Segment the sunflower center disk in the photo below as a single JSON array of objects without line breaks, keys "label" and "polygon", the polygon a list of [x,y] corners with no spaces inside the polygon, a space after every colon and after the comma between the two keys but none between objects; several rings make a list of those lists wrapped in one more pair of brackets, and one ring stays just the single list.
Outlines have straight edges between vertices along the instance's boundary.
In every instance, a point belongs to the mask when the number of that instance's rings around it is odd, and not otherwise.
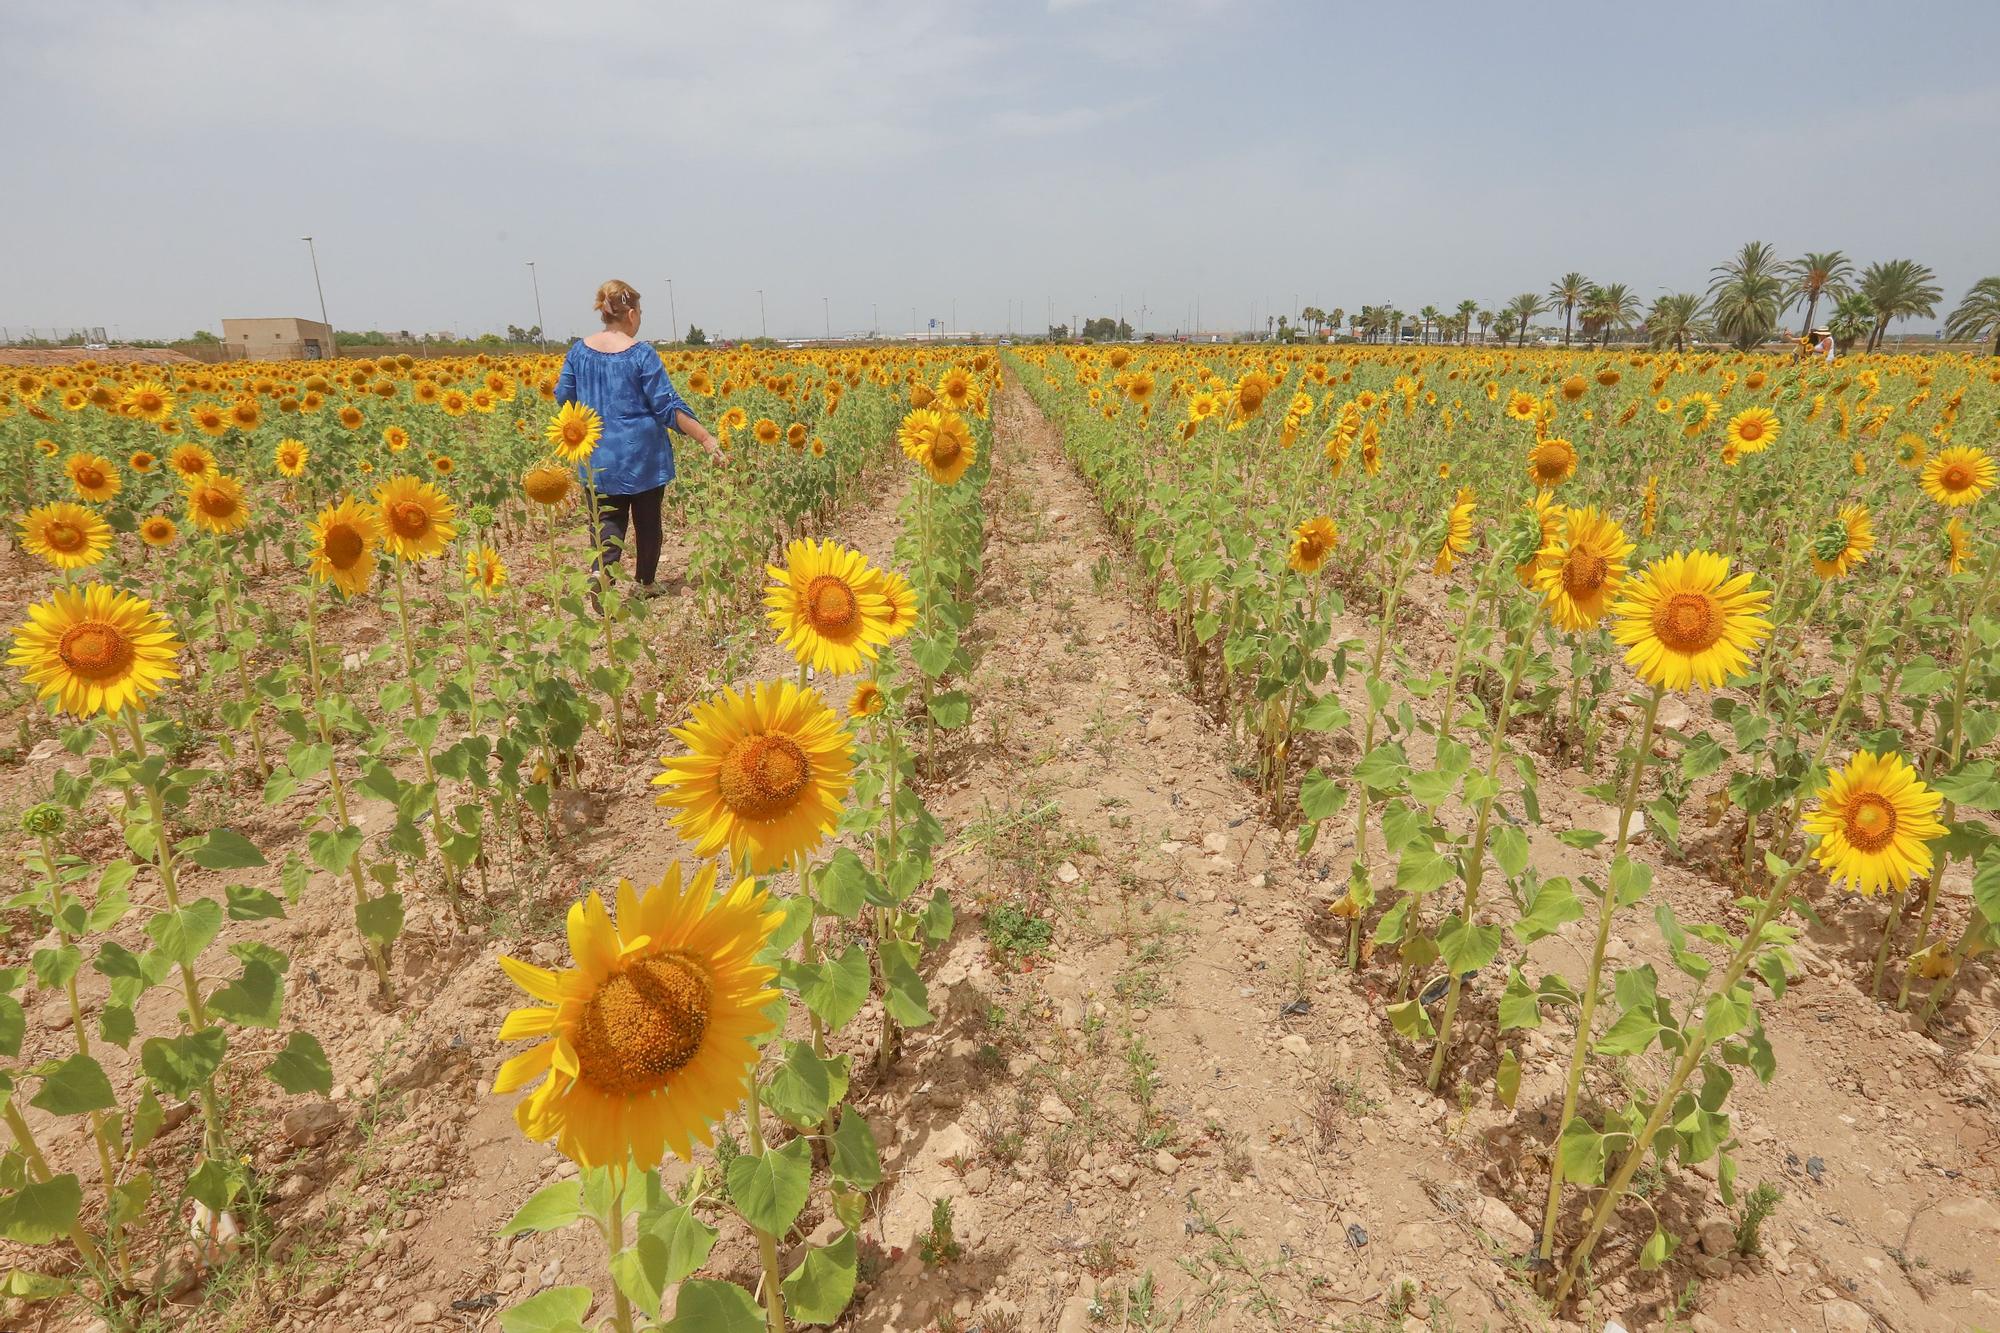
[{"label": "sunflower center disk", "polygon": [[1603,587],[1608,571],[1608,561],[1602,556],[1591,552],[1578,550],[1571,552],[1561,570],[1561,580],[1564,591],[1573,597],[1582,597],[1596,593]]},{"label": "sunflower center disk", "polygon": [[678,954],[662,954],[637,961],[605,981],[593,996],[572,1035],[582,1080],[600,1091],[633,1096],[658,1090],[699,1052],[713,996],[713,981],[692,959]]},{"label": "sunflower center disk", "polygon": [[77,470],[76,479],[79,485],[87,489],[94,489],[102,486],[105,480],[104,475],[101,471],[93,467],[82,467]]},{"label": "sunflower center disk", "polygon": [[1884,797],[1875,793],[1865,793],[1855,798],[1846,811],[1843,831],[1848,842],[1858,850],[1868,853],[1878,852],[1893,840],[1897,825],[1897,817],[1893,805]]},{"label": "sunflower center disk", "polygon": [[325,555],[329,563],[337,569],[345,570],[353,566],[363,553],[364,543],[360,535],[354,528],[345,525],[335,527],[328,531],[324,540]]},{"label": "sunflower center disk", "polygon": [[218,490],[203,490],[199,497],[199,507],[203,513],[211,517],[224,518],[232,514],[236,507],[235,500],[225,492]]},{"label": "sunflower center disk", "polygon": [[843,580],[830,575],[820,575],[811,580],[806,590],[805,607],[807,617],[815,629],[823,634],[839,634],[854,626],[859,614],[858,601],[851,587]]},{"label": "sunflower center disk", "polygon": [[1658,638],[1670,650],[1684,654],[1700,653],[1713,646],[1721,637],[1721,625],[1709,598],[1699,593],[1682,592],[1674,594],[1658,606],[1653,615],[1653,627]]},{"label": "sunflower center disk", "polygon": [[85,544],[82,530],[75,525],[65,521],[59,521],[48,526],[45,534],[47,545],[56,550],[67,552],[79,549]]},{"label": "sunflower center disk", "polygon": [[948,465],[955,461],[962,451],[960,442],[948,433],[941,433],[937,438],[932,449],[932,457],[935,462],[942,465]]},{"label": "sunflower center disk", "polygon": [[782,735],[752,736],[736,742],[724,756],[719,772],[719,786],[723,800],[736,815],[748,819],[768,819],[786,812],[810,779],[811,771],[806,755],[790,737]]},{"label": "sunflower center disk", "polygon": [[85,622],[73,626],[64,633],[57,647],[58,655],[71,672],[86,679],[99,680],[114,678],[128,666],[134,656],[131,645],[115,626],[98,622]]},{"label": "sunflower center disk", "polygon": [[1944,489],[1954,492],[1965,489],[1971,484],[1969,470],[1962,465],[1954,463],[1945,468],[1941,474],[1940,481]]},{"label": "sunflower center disk", "polygon": [[392,526],[399,536],[410,538],[420,537],[428,530],[430,523],[428,511],[419,503],[404,501],[389,506],[389,518]]}]

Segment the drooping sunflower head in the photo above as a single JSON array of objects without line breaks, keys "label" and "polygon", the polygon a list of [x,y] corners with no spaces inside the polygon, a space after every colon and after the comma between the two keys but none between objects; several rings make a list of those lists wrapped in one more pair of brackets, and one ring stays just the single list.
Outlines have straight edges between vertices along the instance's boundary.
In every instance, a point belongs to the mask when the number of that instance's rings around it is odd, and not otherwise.
[{"label": "drooping sunflower head", "polygon": [[1700,550],[1664,556],[1628,583],[1611,608],[1613,640],[1627,647],[1625,659],[1646,683],[1668,689],[1717,688],[1748,668],[1751,654],[1772,629],[1762,613],[1769,608],[1771,593],[1751,589],[1752,575],[1746,572],[1730,576],[1728,558]]},{"label": "drooping sunflower head", "polygon": [[1963,572],[1972,563],[1972,550],[1968,532],[1960,518],[1954,517],[1947,522],[1944,531],[1944,551],[1947,574],[1954,575]]},{"label": "drooping sunflower head", "polygon": [[191,482],[218,474],[219,470],[215,457],[209,449],[199,444],[188,442],[174,448],[168,457],[168,467],[173,474],[184,482]]},{"label": "drooping sunflower head", "polygon": [[1974,446],[1954,445],[1941,450],[1924,464],[1920,482],[1927,495],[1940,505],[1958,507],[1975,504],[1995,485],[1996,463],[1984,450]]},{"label": "drooping sunflower head", "polygon": [[1574,475],[1577,465],[1577,452],[1569,440],[1559,437],[1548,437],[1538,441],[1529,452],[1528,473],[1539,489],[1551,490]]},{"label": "drooping sunflower head", "polygon": [[1929,842],[1947,831],[1934,817],[1943,795],[1929,788],[1902,757],[1893,753],[1857,753],[1846,767],[1830,775],[1805,823],[1805,830],[1819,839],[1814,855],[1833,881],[1868,896],[1888,888],[1900,893],[1915,878],[1929,872],[1933,862]]},{"label": "drooping sunflower head", "polygon": [[1440,548],[1432,571],[1438,575],[1448,574],[1454,567],[1457,560],[1471,549],[1473,532],[1473,516],[1476,509],[1476,493],[1469,487],[1461,487],[1447,513]]},{"label": "drooping sunflower head", "polygon": [[766,590],[767,616],[782,644],[815,670],[847,675],[875,658],[890,636],[884,623],[888,609],[880,587],[880,575],[860,553],[827,541],[800,539],[787,545],[785,566],[767,566],[767,573],[774,581]]},{"label": "drooping sunflower head", "polygon": [[76,453],[65,459],[65,470],[79,499],[94,502],[108,501],[122,490],[122,479],[108,459],[92,453]]},{"label": "drooping sunflower head", "polygon": [[397,474],[376,488],[375,497],[380,516],[384,544],[392,554],[405,561],[420,561],[438,556],[456,534],[458,529],[451,521],[456,515],[456,507],[431,483],[406,474]]},{"label": "drooping sunflower head", "polygon": [[686,1161],[697,1144],[713,1144],[712,1126],[740,1102],[758,1053],[757,1042],[779,1026],[773,1008],[781,995],[769,987],[776,970],[755,960],[783,916],[750,878],[718,898],[712,864],[685,880],[676,862],[658,884],[642,890],[622,879],[616,889],[616,923],[596,891],[569,909],[568,934],[573,966],[561,971],[536,967],[502,955],[500,963],[511,979],[539,1003],[513,1010],[497,1034],[502,1041],[541,1039],[539,1044],[503,1063],[493,1089],[500,1095],[545,1080],[514,1107],[517,1124],[532,1140],[555,1140],[560,1151],[584,1167],[656,1167],[668,1151]]},{"label": "drooping sunflower head", "polygon": [[331,583],[348,597],[358,596],[368,591],[376,566],[376,548],[382,539],[382,527],[376,510],[347,496],[325,509],[307,525],[313,542],[308,554],[312,574],[322,582]]},{"label": "drooping sunflower head", "polygon": [[279,441],[273,452],[273,462],[279,473],[289,479],[295,479],[303,474],[310,457],[310,449],[301,441],[294,438],[286,438]]},{"label": "drooping sunflower head", "polygon": [[1923,468],[1927,460],[1928,450],[1925,440],[1919,435],[1912,432],[1905,432],[1896,440],[1896,452],[1898,464],[1908,470],[1917,471]]},{"label": "drooping sunflower head", "polygon": [[62,710],[80,718],[117,713],[128,707],[142,709],[148,697],[159,692],[165,681],[180,676],[174,664],[181,645],[167,619],[142,599],[101,584],[92,584],[82,589],[57,589],[49,602],[29,605],[29,620],[17,628],[8,663],[23,669],[25,681],[37,688],[41,699],[54,699]]},{"label": "drooping sunflower head", "polygon": [[1543,593],[1551,621],[1564,630],[1581,631],[1595,627],[1624,586],[1627,569],[1626,560],[1635,548],[1618,523],[1593,507],[1567,510],[1553,539],[1541,550],[1536,583]]},{"label": "drooping sunflower head", "polygon": [[557,457],[565,463],[573,465],[581,464],[590,457],[602,436],[602,418],[592,409],[579,401],[562,404],[544,432]]},{"label": "drooping sunflower head", "polygon": [[1339,531],[1330,516],[1321,515],[1302,521],[1294,530],[1288,553],[1288,565],[1294,571],[1309,575],[1319,571],[1339,544]]},{"label": "drooping sunflower head", "polygon": [[186,491],[189,520],[198,528],[217,535],[229,534],[246,526],[249,520],[249,512],[240,481],[235,477],[220,473],[191,482]]},{"label": "drooping sunflower head", "polygon": [[1535,588],[1539,569],[1541,552],[1555,540],[1566,512],[1566,507],[1555,501],[1551,491],[1538,490],[1532,502],[1516,515],[1503,544],[1514,563],[1517,581],[1522,588]]},{"label": "drooping sunflower head", "polygon": [[162,514],[153,514],[141,521],[138,530],[141,537],[146,545],[157,548],[163,548],[171,545],[177,536],[177,526],[171,518]]},{"label": "drooping sunflower head", "polygon": [[1742,454],[1760,453],[1776,442],[1780,433],[1780,424],[1775,414],[1762,406],[1752,406],[1737,413],[1729,420],[1724,438]]},{"label": "drooping sunflower head", "polygon": [[913,630],[918,616],[918,600],[914,587],[900,572],[889,569],[876,569],[875,586],[886,604],[881,625],[891,642]]},{"label": "drooping sunflower head", "polygon": [[574,473],[567,468],[544,464],[530,469],[523,477],[523,490],[529,498],[539,505],[552,508],[561,504],[568,499],[574,484]]},{"label": "drooping sunflower head", "polygon": [[23,547],[57,569],[70,570],[85,568],[100,561],[111,545],[112,533],[106,521],[94,511],[76,503],[61,500],[29,510],[19,521],[19,530]]},{"label": "drooping sunflower head", "polygon": [[508,571],[498,552],[487,543],[480,543],[467,553],[465,575],[468,586],[483,598],[493,598],[508,581]]},{"label": "drooping sunflower head", "polygon": [[872,717],[882,712],[886,706],[886,696],[874,680],[865,680],[857,685],[851,696],[848,711],[851,718]]},{"label": "drooping sunflower head", "polygon": [[1816,533],[1812,541],[1811,558],[1815,572],[1822,578],[1839,578],[1866,560],[1875,543],[1869,511],[1862,504],[1846,505]]},{"label": "drooping sunflower head", "polygon": [[730,689],[694,705],[689,722],[673,732],[688,748],[688,754],[663,760],[663,770],[652,782],[663,789],[656,803],[679,811],[672,822],[704,858],[726,850],[733,863],[747,857],[751,873],[764,874],[817,847],[833,827],[852,780],[852,738],[815,690],[801,690],[788,681],[759,683],[744,695]]}]

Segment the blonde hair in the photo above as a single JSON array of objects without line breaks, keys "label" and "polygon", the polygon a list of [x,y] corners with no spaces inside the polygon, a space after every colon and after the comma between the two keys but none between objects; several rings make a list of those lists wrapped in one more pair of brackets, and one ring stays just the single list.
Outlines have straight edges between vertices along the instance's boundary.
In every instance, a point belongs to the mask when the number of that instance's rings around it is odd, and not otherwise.
[{"label": "blonde hair", "polygon": [[603,321],[607,325],[624,318],[640,304],[640,292],[621,280],[613,279],[605,282],[598,288],[594,304]]}]

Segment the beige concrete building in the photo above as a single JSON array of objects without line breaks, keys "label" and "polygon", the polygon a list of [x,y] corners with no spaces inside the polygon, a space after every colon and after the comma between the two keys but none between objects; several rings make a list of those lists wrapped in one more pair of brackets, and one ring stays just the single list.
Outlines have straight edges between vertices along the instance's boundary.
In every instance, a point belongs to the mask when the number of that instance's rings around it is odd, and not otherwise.
[{"label": "beige concrete building", "polygon": [[300,318],[250,318],[222,320],[225,357],[230,360],[302,360],[329,359],[337,355],[333,329],[327,324]]}]

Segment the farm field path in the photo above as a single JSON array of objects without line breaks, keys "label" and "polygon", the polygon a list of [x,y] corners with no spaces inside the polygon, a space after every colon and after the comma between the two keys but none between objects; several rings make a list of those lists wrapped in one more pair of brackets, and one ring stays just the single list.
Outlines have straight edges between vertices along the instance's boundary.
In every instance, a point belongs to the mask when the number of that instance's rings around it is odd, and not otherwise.
[{"label": "farm field path", "polygon": [[984,647],[963,771],[933,806],[955,834],[942,867],[961,912],[985,910],[985,938],[962,932],[932,987],[950,996],[947,1022],[912,1039],[911,1059],[873,1113],[896,1120],[885,1164],[897,1177],[879,1224],[888,1250],[910,1247],[939,1197],[951,1198],[966,1265],[927,1270],[912,1252],[896,1262],[863,1307],[858,1328],[910,1331],[951,1302],[959,1319],[1011,1309],[1024,1329],[1084,1329],[1092,1308],[1189,1327],[1305,1327],[1331,1313],[1382,1312],[1393,1279],[1405,1275],[1474,1328],[1521,1301],[1486,1260],[1471,1180],[1437,1152],[1434,1101],[1395,1086],[1365,1000],[1327,975],[1324,950],[1306,938],[1312,896],[1248,787],[1232,776],[1225,738],[1175,684],[1172,665],[1122,588],[1122,553],[1047,423],[1017,386],[998,402],[987,564],[976,625]]}]

